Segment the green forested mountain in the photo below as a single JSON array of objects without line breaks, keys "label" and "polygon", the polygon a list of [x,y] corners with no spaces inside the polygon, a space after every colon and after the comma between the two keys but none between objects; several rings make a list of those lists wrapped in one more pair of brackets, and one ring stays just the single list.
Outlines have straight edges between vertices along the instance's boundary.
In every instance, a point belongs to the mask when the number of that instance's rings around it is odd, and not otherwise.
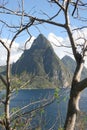
[{"label": "green forested mountain", "polygon": [[[71,81],[70,77],[70,73],[67,70],[67,69],[62,62],[57,56],[54,51],[49,41],[41,34],[34,40],[34,41],[30,49],[29,50],[25,50],[24,52],[17,62],[12,65],[12,74],[15,75],[23,75],[23,73],[25,73],[29,75],[29,77],[34,76],[32,83],[31,82],[30,87],[57,87],[55,86],[60,87],[66,86],[64,87],[70,86],[70,81]],[[26,76],[25,77],[26,79]]]},{"label": "green forested mountain", "polygon": [[[74,71],[75,71],[76,63],[72,58],[68,56],[64,56],[61,60],[59,58],[55,53],[49,41],[41,34],[34,40],[34,41],[30,49],[24,51],[24,52],[17,62],[12,65],[12,70],[11,68],[12,75],[13,76],[11,76],[14,82],[15,83],[11,83],[14,84],[13,87],[18,86],[18,87],[21,86],[27,82],[26,86],[24,87],[37,88],[47,88],[62,87],[66,87],[70,86],[71,81]],[[4,75],[6,74],[6,66],[0,66],[0,73]],[[86,77],[87,77],[87,69],[84,67],[82,74],[82,79]]]}]

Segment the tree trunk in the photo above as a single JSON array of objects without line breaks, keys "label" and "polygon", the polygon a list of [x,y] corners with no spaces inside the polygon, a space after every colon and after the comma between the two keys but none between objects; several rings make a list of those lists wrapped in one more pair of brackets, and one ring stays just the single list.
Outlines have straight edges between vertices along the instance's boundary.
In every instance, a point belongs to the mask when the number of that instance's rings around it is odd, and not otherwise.
[{"label": "tree trunk", "polygon": [[5,109],[5,126],[6,130],[11,130],[10,123],[10,109],[9,111],[10,107],[10,95],[11,97],[10,89],[11,85],[10,87],[10,61],[11,47],[11,43],[9,49],[7,49],[7,53],[8,51],[7,56],[7,73],[6,77],[7,79],[6,92],[6,96]]},{"label": "tree trunk", "polygon": [[79,89],[79,85],[81,78],[81,74],[83,69],[84,63],[84,61],[81,55],[77,53],[76,57],[77,65],[76,70],[75,70],[73,78],[71,87],[70,96],[68,104],[68,107],[66,119],[64,126],[64,130],[74,130],[75,129],[75,125],[78,112],[80,111],[79,106],[80,94],[82,90]]},{"label": "tree trunk", "polygon": [[70,97],[68,105],[68,108],[67,115],[64,127],[64,130],[74,130],[75,125],[76,121],[77,114],[79,111],[79,102],[80,96],[80,92],[75,89],[71,89]]},{"label": "tree trunk", "polygon": [[5,126],[6,130],[10,130],[10,113],[9,109],[10,103],[10,99],[9,92],[6,93],[8,93],[6,98],[5,111]]}]

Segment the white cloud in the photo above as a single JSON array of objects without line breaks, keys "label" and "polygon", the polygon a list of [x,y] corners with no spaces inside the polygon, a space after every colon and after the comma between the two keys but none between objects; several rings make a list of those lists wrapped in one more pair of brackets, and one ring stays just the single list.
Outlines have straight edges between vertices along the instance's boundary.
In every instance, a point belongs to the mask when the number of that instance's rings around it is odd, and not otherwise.
[{"label": "white cloud", "polygon": [[[21,55],[23,51],[18,50],[19,46],[19,44],[15,42],[14,42],[12,46],[11,52],[10,63],[12,63],[16,61]],[[7,50],[2,46],[4,45],[0,45],[0,53],[1,51],[0,56],[0,66],[3,65],[7,64],[6,63],[7,57]],[[5,39],[1,39],[6,43],[7,48],[9,46],[10,40]]]},{"label": "white cloud", "polygon": [[[24,47],[23,43],[21,46],[19,43],[14,42],[12,46],[11,51],[10,63],[16,62],[19,58],[23,52],[24,48]],[[3,65],[7,64],[6,63],[7,56],[7,52],[5,48],[4,48],[2,44],[0,44],[0,53],[1,51],[0,56],[0,66]],[[32,44],[33,40],[34,42],[35,37],[30,38],[32,39],[27,43],[27,49],[29,49]],[[9,38],[8,40],[4,38],[4,39],[1,40],[4,41],[6,46],[9,47],[9,45],[11,41]]]},{"label": "white cloud", "polygon": [[[24,47],[23,43],[21,46],[19,43],[14,42],[12,46],[11,51],[10,63],[16,62],[19,58],[23,52],[24,48]],[[1,51],[0,56],[0,66],[3,65],[7,64],[6,63],[7,56],[7,52],[5,48],[4,48],[2,44],[0,44],[0,53]],[[32,37],[29,42],[28,42],[26,47],[27,47],[28,50],[31,46],[33,41],[34,41],[35,37]],[[9,38],[8,40],[4,38],[4,39],[1,40],[6,43],[5,44],[8,48],[11,41]]]},{"label": "white cloud", "polygon": [[6,64],[6,54],[7,56],[6,50],[1,44],[0,47],[0,66]]},{"label": "white cloud", "polygon": [[[65,55],[69,55],[69,56],[73,57],[72,52],[70,48],[64,47],[62,46],[70,46],[69,40],[68,37],[65,38],[54,35],[56,34],[51,33],[48,35],[48,39],[51,43],[53,47],[55,52],[58,56],[59,57],[61,58],[65,56]],[[12,47],[11,54],[11,63],[12,63],[18,60],[21,55],[23,52],[21,49],[24,49],[23,43],[21,46],[19,43],[14,42]],[[0,56],[0,66],[3,65],[7,64],[6,63],[6,57],[7,55],[6,50],[0,43],[0,53],[1,51]],[[87,39],[87,29],[83,29],[82,35],[80,31],[79,34],[76,30],[74,34],[73,34],[75,39],[77,39],[77,37],[81,36],[85,36]],[[32,39],[27,43],[27,48],[29,49],[31,47],[33,40],[34,42],[35,37],[30,38]],[[1,40],[5,41],[6,45],[8,46],[11,40],[3,39]],[[85,66],[87,67],[87,57],[86,60]]]},{"label": "white cloud", "polygon": [[[26,47],[28,50],[30,48],[32,44],[35,39],[35,37],[33,35],[27,44]],[[27,38],[26,42],[28,40]]]},{"label": "white cloud", "polygon": [[[54,35],[56,34],[51,33],[48,35],[48,39],[51,43],[54,49],[54,50],[58,57],[62,58],[63,57],[66,55],[70,55],[70,52],[72,57],[72,53],[71,48],[68,47],[70,47],[69,40],[68,38],[64,39],[61,37]],[[65,47],[64,48],[64,46],[65,46]]]},{"label": "white cloud", "polygon": [[[56,34],[51,33],[48,35],[48,39],[51,43],[54,49],[54,50],[58,57],[62,58],[63,57],[66,55],[68,55],[72,57],[73,59],[72,49],[71,48],[63,47],[64,46],[70,46],[70,43],[68,37],[64,39],[64,38],[54,35]],[[79,38],[80,37],[85,37],[87,40],[87,29],[83,29],[81,34],[81,30],[79,33],[76,31],[75,32],[73,35],[75,39],[75,40]],[[87,57],[86,55],[85,62],[85,67],[87,67]],[[80,40],[77,42],[82,43],[83,43],[83,40]]]},{"label": "white cloud", "polygon": [[75,39],[79,38],[83,38],[87,39],[87,28],[83,28],[82,30],[75,30],[73,34],[73,35]]}]

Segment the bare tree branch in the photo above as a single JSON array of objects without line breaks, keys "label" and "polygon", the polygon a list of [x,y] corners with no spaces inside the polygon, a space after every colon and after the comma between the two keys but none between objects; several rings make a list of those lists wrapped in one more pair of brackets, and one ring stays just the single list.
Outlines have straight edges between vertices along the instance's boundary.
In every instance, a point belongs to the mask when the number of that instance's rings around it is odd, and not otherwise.
[{"label": "bare tree branch", "polygon": [[79,0],[77,0],[75,4],[74,10],[73,10],[72,15],[72,17],[77,9],[78,4]]},{"label": "bare tree branch", "polygon": [[34,19],[33,21],[33,17],[32,20],[27,24],[20,30],[15,34],[10,44],[10,49],[14,41],[20,33],[27,29],[28,28],[32,25],[33,25]]},{"label": "bare tree branch", "polygon": [[[10,115],[10,117],[14,116],[15,115],[21,111],[22,111],[32,105],[34,105],[38,103],[42,103],[38,106],[36,107],[38,108],[35,108],[31,110],[30,110],[27,112],[22,113],[22,115],[28,114],[32,114],[31,113],[41,109],[42,108],[48,105],[54,101],[56,99],[53,97],[50,98],[41,100],[34,102],[30,103],[27,105],[23,107],[17,111]],[[17,117],[16,116],[16,118],[17,118]]]},{"label": "bare tree branch", "polygon": [[0,42],[4,47],[8,52],[9,50],[9,49],[1,39],[0,38]]}]

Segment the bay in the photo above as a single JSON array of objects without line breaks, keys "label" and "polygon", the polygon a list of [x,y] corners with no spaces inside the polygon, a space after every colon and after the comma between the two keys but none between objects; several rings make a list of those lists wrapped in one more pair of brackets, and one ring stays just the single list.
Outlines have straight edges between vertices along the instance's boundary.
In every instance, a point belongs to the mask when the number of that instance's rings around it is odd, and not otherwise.
[{"label": "bay", "polygon": [[[48,105],[45,106],[44,111],[44,112],[41,118],[39,117],[40,122],[42,122],[41,125],[41,130],[46,130],[50,129],[54,130],[58,130],[58,126],[62,125],[64,121],[66,113],[67,101],[68,96],[69,94],[69,90],[67,89],[61,89],[59,92],[59,94],[58,99],[54,100],[53,102]],[[19,108],[23,107],[32,102],[34,102],[40,100],[47,99],[51,98],[50,99],[54,96],[55,92],[55,90],[53,89],[36,89],[30,90],[27,89],[23,90],[19,90],[18,93],[14,94],[13,97],[12,101],[11,102],[11,109],[15,107],[21,107]],[[38,105],[36,103],[36,106],[34,105],[29,106],[25,111],[30,111],[36,107],[36,109]],[[38,125],[34,123],[36,122],[36,123],[38,122],[34,120],[33,123],[34,125]]]}]

